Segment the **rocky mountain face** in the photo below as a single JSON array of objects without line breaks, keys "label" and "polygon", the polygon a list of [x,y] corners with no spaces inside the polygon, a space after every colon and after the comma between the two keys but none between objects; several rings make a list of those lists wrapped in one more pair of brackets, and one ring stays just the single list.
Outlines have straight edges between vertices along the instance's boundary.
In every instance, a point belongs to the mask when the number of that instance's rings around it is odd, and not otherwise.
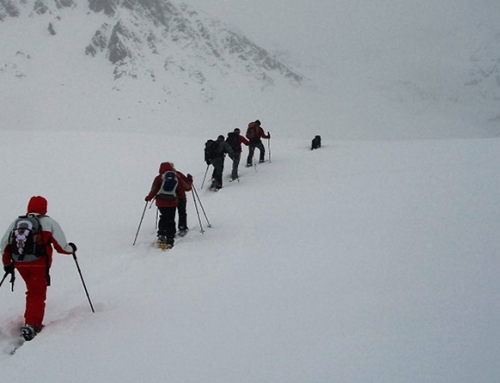
[{"label": "rocky mountain face", "polygon": [[[167,93],[183,84],[193,86],[208,100],[215,98],[217,83],[221,78],[235,86],[253,86],[261,89],[283,83],[296,87],[303,83],[304,78],[245,37],[229,30],[219,21],[199,13],[185,5],[179,5],[167,0],[89,0],[85,1],[67,0],[0,0],[0,23],[10,18],[28,17],[33,20],[39,17],[46,21],[47,39],[70,33],[67,29],[61,29],[62,21],[71,14],[78,14],[82,23],[99,25],[83,44],[79,49],[82,55],[106,62],[115,82],[125,78],[144,79],[161,84]],[[27,56],[31,52],[21,52]]]},{"label": "rocky mountain face", "polygon": [[496,34],[491,40],[487,42],[471,56],[472,69],[470,75],[470,80],[466,85],[476,88],[484,99],[492,99],[496,101],[500,101],[500,34]]}]

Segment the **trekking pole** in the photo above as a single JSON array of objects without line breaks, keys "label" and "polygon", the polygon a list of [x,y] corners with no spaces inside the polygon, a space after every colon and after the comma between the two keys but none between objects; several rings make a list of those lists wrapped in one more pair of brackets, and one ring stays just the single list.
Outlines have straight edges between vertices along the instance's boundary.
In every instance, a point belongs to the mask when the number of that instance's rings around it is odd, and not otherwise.
[{"label": "trekking pole", "polygon": [[15,275],[14,272],[10,273],[6,272],[3,277],[1,281],[0,282],[0,288],[1,286],[7,277],[9,273],[10,275],[11,273],[11,280],[10,278],[11,288],[12,293],[14,290]]},{"label": "trekking pole", "polygon": [[92,312],[95,313],[94,308],[91,301],[86,285],[82,275],[81,270],[78,263],[76,255],[76,249],[72,254],[79,274],[88,300],[91,308]]},{"label": "trekking pole", "polygon": [[271,138],[269,132],[268,133],[269,138],[268,141],[269,162],[271,163],[271,144],[270,146]]},{"label": "trekking pole", "polygon": [[207,176],[208,170],[210,165],[207,165],[206,171],[205,173],[201,187],[202,190]]},{"label": "trekking pole", "polygon": [[0,288],[7,277],[9,273],[5,272],[5,273],[1,281],[0,282]]},{"label": "trekking pole", "polygon": [[193,186],[192,193],[193,199],[197,214],[200,227],[201,233],[204,234],[204,231],[200,216],[197,203],[196,200],[194,191],[194,187]]},{"label": "trekking pole", "polygon": [[147,206],[148,202],[147,200],[141,217],[140,221],[135,237],[133,244],[133,247],[136,243],[136,242],[142,223],[145,213]]},{"label": "trekking pole", "polygon": [[195,193],[201,207],[206,220],[207,220],[208,227],[212,227],[210,223],[204,208],[200,198],[196,189],[193,185],[194,194]]}]

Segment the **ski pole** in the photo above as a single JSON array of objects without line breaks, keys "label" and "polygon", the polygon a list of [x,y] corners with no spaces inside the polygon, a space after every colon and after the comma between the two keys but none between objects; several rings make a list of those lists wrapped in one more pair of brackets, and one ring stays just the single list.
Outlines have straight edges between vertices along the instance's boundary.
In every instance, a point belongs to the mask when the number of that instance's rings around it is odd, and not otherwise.
[{"label": "ski pole", "polygon": [[91,308],[92,312],[95,313],[94,308],[91,301],[86,285],[82,275],[81,270],[78,263],[76,255],[76,249],[72,254],[79,274],[88,300]]},{"label": "ski pole", "polygon": [[271,164],[271,144],[270,146],[271,139],[269,131],[268,133],[268,138],[269,136],[268,143],[269,161]]},{"label": "ski pole", "polygon": [[201,187],[202,190],[207,176],[208,170],[210,165],[207,165],[206,171],[205,173]]},{"label": "ski pole", "polygon": [[196,189],[193,185],[194,194],[195,193],[198,200],[202,209],[204,215],[206,220],[207,220],[208,227],[212,227],[210,223],[204,208],[200,198]]},{"label": "ski pole", "polygon": [[1,286],[7,277],[9,273],[10,275],[11,273],[11,280],[10,278],[11,288],[12,293],[14,290],[15,274],[14,272],[10,273],[6,272],[3,277],[1,281],[0,282],[0,288]]},{"label": "ski pole", "polygon": [[159,210],[157,207],[156,211],[155,226],[155,231],[158,227],[158,222]]},{"label": "ski pole", "polygon": [[6,271],[1,281],[0,282],[0,288],[7,277],[9,273],[7,272]]},{"label": "ski pole", "polygon": [[192,193],[193,199],[197,214],[200,227],[201,233],[204,234],[204,231],[200,216],[197,203],[196,200],[194,191],[194,187],[192,190]]},{"label": "ski pole", "polygon": [[133,246],[135,245],[142,223],[145,213],[147,206],[148,202],[147,200],[141,217],[140,221],[135,237],[133,244]]}]

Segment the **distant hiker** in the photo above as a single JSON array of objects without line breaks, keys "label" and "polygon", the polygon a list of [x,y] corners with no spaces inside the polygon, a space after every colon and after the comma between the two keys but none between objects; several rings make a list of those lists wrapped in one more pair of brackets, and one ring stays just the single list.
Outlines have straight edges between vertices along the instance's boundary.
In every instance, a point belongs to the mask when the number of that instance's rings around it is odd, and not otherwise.
[{"label": "distant hiker", "polygon": [[191,191],[193,182],[193,178],[191,174],[187,174],[187,176],[177,170],[177,174],[179,178],[178,193],[178,203],[177,208],[178,216],[178,230],[177,234],[181,237],[185,236],[189,230],[187,223],[187,213],[186,209],[187,203],[186,192]]},{"label": "distant hiker", "polygon": [[169,162],[160,163],[159,173],[153,181],[150,193],[145,197],[145,201],[150,201],[155,198],[157,206],[160,212],[160,217],[158,225],[157,238],[158,246],[163,249],[169,249],[173,247],[176,230],[175,214],[178,206],[179,182],[182,178],[176,170],[173,163]]},{"label": "distant hiker", "polygon": [[260,152],[259,163],[263,163],[265,160],[265,149],[263,144],[261,140],[262,138],[267,139],[271,138],[269,131],[267,135],[265,135],[264,131],[261,127],[261,121],[257,120],[248,124],[246,135],[249,141],[249,152],[247,160],[247,167],[253,166],[253,159],[255,148],[258,148]]},{"label": "distant hiker", "polygon": [[32,196],[27,207],[27,215],[18,217],[8,228],[1,240],[0,245],[3,252],[2,259],[5,273],[14,274],[16,269],[26,283],[26,304],[24,316],[25,324],[21,329],[21,334],[27,342],[32,339],[42,330],[47,289],[50,284],[50,275],[49,271],[52,263],[53,247],[58,253],[71,254],[76,251],[76,245],[67,242],[65,235],[60,226],[56,221],[47,215],[47,200],[40,196]]},{"label": "distant hiker", "polygon": [[311,144],[311,150],[317,149],[321,147],[321,137],[320,135],[316,135],[312,141]]},{"label": "distant hiker", "polygon": [[216,141],[208,140],[205,146],[205,159],[208,165],[213,165],[214,169],[212,175],[212,182],[209,190],[217,191],[223,187],[223,183],[222,179],[224,164],[225,154],[227,153],[232,158],[234,152],[230,145],[225,141],[223,135],[219,135]]},{"label": "distant hiker", "polygon": [[226,142],[230,145],[234,152],[232,158],[233,163],[231,176],[232,180],[238,179],[238,169],[241,157],[242,149],[241,144],[248,146],[249,142],[245,137],[240,135],[240,129],[235,127],[234,131],[227,134]]}]

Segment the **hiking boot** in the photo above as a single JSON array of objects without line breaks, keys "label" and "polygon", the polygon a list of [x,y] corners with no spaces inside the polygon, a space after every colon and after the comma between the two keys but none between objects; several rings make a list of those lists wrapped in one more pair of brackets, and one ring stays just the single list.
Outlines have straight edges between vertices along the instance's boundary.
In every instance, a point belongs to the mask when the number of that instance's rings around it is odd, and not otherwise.
[{"label": "hiking boot", "polygon": [[27,325],[24,326],[20,328],[20,333],[22,337],[23,337],[25,341],[31,341],[36,335],[39,331],[37,330],[36,326],[27,324]]},{"label": "hiking boot", "polygon": [[253,165],[251,163],[247,163],[246,167],[252,167]]},{"label": "hiking boot", "polygon": [[167,243],[165,248],[168,249],[172,249],[174,245],[171,243]]},{"label": "hiking boot", "polygon": [[263,163],[266,161],[262,159],[258,161],[260,162],[258,163]]},{"label": "hiking boot", "polygon": [[185,229],[181,229],[178,231],[178,235],[179,237],[183,237],[188,233],[189,229],[187,228],[183,228]]}]

